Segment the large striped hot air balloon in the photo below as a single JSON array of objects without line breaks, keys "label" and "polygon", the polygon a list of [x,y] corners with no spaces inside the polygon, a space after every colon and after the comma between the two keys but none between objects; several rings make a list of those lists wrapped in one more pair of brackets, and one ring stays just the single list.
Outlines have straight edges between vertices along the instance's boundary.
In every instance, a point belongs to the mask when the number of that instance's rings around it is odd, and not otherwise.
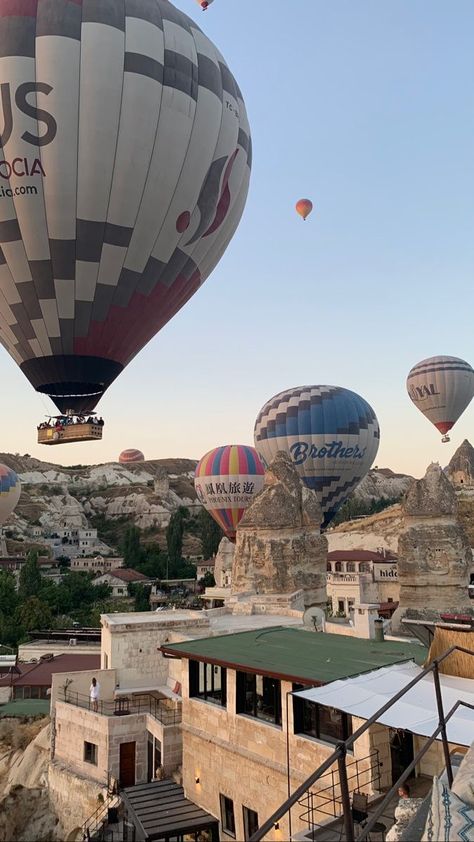
[{"label": "large striped hot air balloon", "polygon": [[193,295],[217,264],[237,228],[246,200],[251,166],[251,142],[245,106],[238,85],[218,50],[193,20],[164,0],[1,0],[0,11],[0,340],[37,391],[49,395],[61,412],[88,413],[127,364]]},{"label": "large striped hot air balloon", "polygon": [[119,463],[123,464],[130,463],[143,462],[145,459],[144,454],[140,450],[132,448],[134,449],[127,449],[121,452],[119,456]]},{"label": "large striped hot air balloon", "polygon": [[216,521],[230,540],[234,542],[237,527],[246,509],[263,486],[264,478],[264,468],[254,448],[246,445],[228,445],[213,449],[203,456],[196,468],[195,477],[195,488],[199,500]]},{"label": "large striped hot air balloon", "polygon": [[380,435],[378,421],[372,408],[361,396],[347,389],[335,386],[319,385],[293,388],[277,394],[266,403],[258,415],[255,425],[254,435],[256,449],[265,465],[270,463],[279,450],[288,453],[304,484],[316,492],[324,517],[324,525],[327,526],[338,510],[369,470],[377,453]]},{"label": "large striped hot air balloon", "polygon": [[456,357],[448,356],[436,356],[424,360],[415,365],[408,374],[406,386],[409,396],[414,404],[437,429],[442,435],[442,443],[450,441],[448,433],[470,403],[474,395],[474,371],[469,363]]},{"label": "large striped hot air balloon", "polygon": [[19,500],[21,491],[21,484],[15,472],[3,464],[0,464],[0,525],[3,524],[14,510]]}]

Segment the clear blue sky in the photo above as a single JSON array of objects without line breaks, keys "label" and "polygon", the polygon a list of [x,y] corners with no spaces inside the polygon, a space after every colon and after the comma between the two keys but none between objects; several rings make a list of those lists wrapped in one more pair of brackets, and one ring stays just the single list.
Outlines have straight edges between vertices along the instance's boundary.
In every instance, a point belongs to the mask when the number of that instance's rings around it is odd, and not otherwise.
[{"label": "clear blue sky", "polygon": [[[474,363],[473,293],[474,267],[474,67],[474,2],[465,0],[218,0],[203,14],[193,0],[177,0],[178,7],[195,18],[225,56],[243,91],[251,124],[254,153],[250,194],[240,227],[221,262],[201,290],[128,367],[98,407],[106,419],[104,442],[48,449],[35,445],[35,425],[50,403],[36,394],[5,352],[0,354],[0,369],[11,424],[3,423],[1,450],[25,452],[66,464],[109,461],[124,447],[140,447],[148,458],[199,457],[211,447],[226,443],[252,443],[254,418],[263,403],[281,389],[306,383],[329,383],[355,389],[373,405],[382,427],[378,464],[420,475],[432,459],[445,464],[465,436],[474,444],[474,402],[454,429],[451,445],[440,445],[440,436],[412,405],[405,392],[405,376],[415,361],[439,353],[456,355]],[[305,224],[294,213],[294,202],[303,195],[312,198],[316,209]]]}]

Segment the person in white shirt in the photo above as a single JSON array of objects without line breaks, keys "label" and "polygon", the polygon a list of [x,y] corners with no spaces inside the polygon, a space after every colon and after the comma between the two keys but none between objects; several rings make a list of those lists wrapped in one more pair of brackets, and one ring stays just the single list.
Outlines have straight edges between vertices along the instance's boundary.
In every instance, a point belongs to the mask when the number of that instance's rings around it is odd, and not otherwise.
[{"label": "person in white shirt", "polygon": [[90,688],[90,700],[92,709],[94,712],[98,712],[98,704],[100,687],[95,677],[93,677]]}]

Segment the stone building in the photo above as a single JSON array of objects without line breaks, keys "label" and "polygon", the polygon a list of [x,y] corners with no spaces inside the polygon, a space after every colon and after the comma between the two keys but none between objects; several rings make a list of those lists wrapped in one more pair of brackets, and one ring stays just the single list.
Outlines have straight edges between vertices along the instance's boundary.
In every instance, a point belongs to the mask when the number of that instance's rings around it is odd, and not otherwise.
[{"label": "stone building", "polygon": [[460,488],[474,488],[474,449],[466,438],[457,449],[450,461],[446,469],[446,474],[454,486]]},{"label": "stone building", "polygon": [[327,542],[320,530],[322,515],[316,496],[302,484],[288,456],[280,451],[265,473],[264,488],[257,495],[243,516],[238,527],[232,573],[232,594],[289,595],[301,590],[304,606],[326,606],[326,580]]},{"label": "stone building", "polygon": [[333,614],[349,616],[357,604],[378,604],[381,616],[391,616],[398,603],[399,593],[397,555],[384,551],[356,550],[333,550],[328,553],[327,570],[327,590],[328,602],[331,606]]},{"label": "stone building", "polygon": [[[348,715],[333,707],[317,706],[312,708],[289,695],[294,691],[334,681],[413,658],[421,664],[427,652],[420,644],[380,643],[294,629],[272,628],[265,632],[251,632],[163,645],[163,651],[170,656],[182,658],[183,730],[183,781],[186,797],[221,821],[221,839],[247,839],[287,797],[289,782],[292,791],[332,754],[337,741],[347,739],[364,721]],[[349,786],[374,795],[382,788],[391,786],[399,767],[393,767],[389,728],[375,723],[356,743],[348,760]],[[325,793],[314,801],[318,821],[328,821],[341,813],[342,805],[337,775],[330,772],[316,786]],[[305,838],[301,832],[309,830],[303,805],[292,812],[292,838]],[[288,820],[285,816],[280,823],[279,834],[269,838],[290,839]],[[409,738],[413,751],[413,735]]]},{"label": "stone building", "polygon": [[472,563],[472,554],[466,532],[457,519],[458,504],[454,488],[438,464],[431,464],[424,478],[413,482],[402,503],[404,525],[399,539],[398,552],[398,576],[400,588],[399,606],[392,619],[392,630],[403,630],[402,618],[423,619],[436,619],[443,613],[453,613],[470,612],[468,592],[469,577]]}]

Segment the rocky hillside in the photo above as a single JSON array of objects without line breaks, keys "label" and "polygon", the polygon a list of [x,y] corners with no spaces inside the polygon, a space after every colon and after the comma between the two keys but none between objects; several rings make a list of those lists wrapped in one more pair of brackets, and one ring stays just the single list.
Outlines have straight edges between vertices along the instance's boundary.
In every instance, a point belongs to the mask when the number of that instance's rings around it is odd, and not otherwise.
[{"label": "rocky hillside", "polygon": [[[106,524],[134,522],[140,529],[158,533],[154,537],[159,539],[170,520],[171,514],[180,506],[185,506],[192,511],[199,509],[193,482],[196,461],[184,459],[155,460],[134,464],[107,463],[102,465],[65,467],[40,461],[27,455],[23,456],[0,453],[0,461],[17,471],[22,484],[22,493],[15,512],[6,525],[18,537],[32,537],[36,531],[38,540],[49,533],[57,532],[63,528],[76,528],[95,527],[107,537]],[[199,553],[199,546],[184,546],[188,554]],[[10,546],[8,551],[19,550]]]},{"label": "rocky hillside", "polygon": [[369,503],[373,500],[377,501],[383,498],[391,500],[401,497],[407,490],[413,479],[413,477],[403,474],[395,473],[389,469],[374,468],[369,472],[356,489],[353,496],[356,499]]}]

